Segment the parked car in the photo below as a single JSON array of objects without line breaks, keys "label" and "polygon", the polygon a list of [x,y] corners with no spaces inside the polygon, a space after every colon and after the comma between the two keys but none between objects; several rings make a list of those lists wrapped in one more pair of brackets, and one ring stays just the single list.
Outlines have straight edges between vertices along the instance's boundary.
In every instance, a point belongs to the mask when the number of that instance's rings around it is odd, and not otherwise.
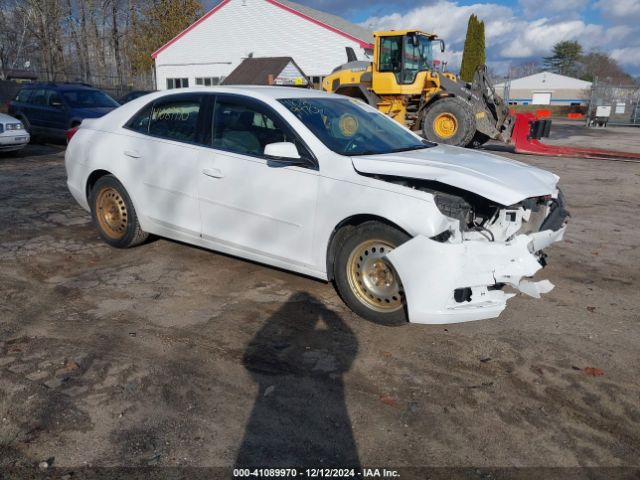
[{"label": "parked car", "polygon": [[30,136],[24,127],[23,123],[17,119],[6,114],[0,113],[0,152],[16,151],[25,147],[30,142]]},{"label": "parked car", "polygon": [[128,93],[122,97],[118,102],[122,105],[142,96],[143,96],[153,92],[152,91],[144,90],[135,90]]},{"label": "parked car", "polygon": [[543,248],[563,238],[567,214],[556,174],[487,153],[430,143],[368,105],[356,99],[310,90],[281,87],[235,87],[229,86],[158,92],[139,98],[101,118],[83,122],[69,143],[65,159],[69,190],[81,206],[91,213],[101,237],[113,247],[130,247],[142,243],[150,233],[331,281],[350,308],[365,318],[381,322],[452,323],[498,316],[514,294],[503,291],[505,284],[537,298],[554,287],[549,281],[529,281],[544,263]]},{"label": "parked car", "polygon": [[19,90],[14,100],[9,103],[9,114],[21,120],[32,136],[41,136],[57,138],[64,138],[67,130],[78,125],[86,118],[95,118],[100,117],[119,106],[117,102],[101,90],[81,84],[67,83],[27,84]]}]

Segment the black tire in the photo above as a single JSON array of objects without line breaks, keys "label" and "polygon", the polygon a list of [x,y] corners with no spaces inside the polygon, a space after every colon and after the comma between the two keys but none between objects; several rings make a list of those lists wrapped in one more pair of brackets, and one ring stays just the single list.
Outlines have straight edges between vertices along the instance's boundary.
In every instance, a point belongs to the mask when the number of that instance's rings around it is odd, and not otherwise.
[{"label": "black tire", "polygon": [[[336,290],[349,308],[360,316],[375,323],[392,326],[401,325],[407,323],[407,315],[401,281],[389,262],[384,260],[384,253],[380,250],[389,251],[412,238],[405,233],[388,225],[374,221],[369,221],[354,227],[348,227],[337,233],[336,238],[333,279]],[[355,278],[364,280],[359,272],[378,270],[376,264],[380,266],[384,280],[394,278],[391,287],[383,286],[387,291],[377,293],[367,289],[366,285],[359,280],[356,286]],[[363,248],[371,250],[371,256],[363,254]],[[354,266],[356,261],[358,269],[355,275],[351,273]],[[394,289],[397,285],[397,294],[394,295]],[[367,295],[372,297],[364,300]],[[366,276],[369,281],[372,277]],[[370,263],[365,265],[362,261]]]},{"label": "black tire", "polygon": [[141,229],[135,210],[128,194],[120,182],[113,175],[105,175],[97,180],[90,192],[89,199],[93,221],[102,239],[111,246],[118,248],[128,248],[141,244],[148,238],[148,234]]},{"label": "black tire", "polygon": [[491,139],[490,138],[489,136],[477,130],[468,146],[471,148],[479,148]]},{"label": "black tire", "polygon": [[[425,109],[422,126],[423,136],[428,140],[438,143],[465,147],[470,143],[476,131],[475,122],[472,111],[469,105],[462,100],[456,97],[445,97],[437,100]],[[435,122],[443,115],[449,115],[454,119],[455,127],[451,136],[443,136],[436,131]]]}]

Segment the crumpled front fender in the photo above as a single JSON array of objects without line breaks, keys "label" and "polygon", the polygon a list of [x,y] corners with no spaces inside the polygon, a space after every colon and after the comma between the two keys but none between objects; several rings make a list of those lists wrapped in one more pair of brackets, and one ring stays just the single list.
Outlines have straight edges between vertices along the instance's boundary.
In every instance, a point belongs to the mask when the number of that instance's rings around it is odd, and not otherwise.
[{"label": "crumpled front fender", "polygon": [[[507,284],[529,295],[536,297],[551,290],[553,286],[549,281],[533,282],[524,279],[534,275],[541,267],[535,253],[551,243],[561,240],[565,231],[564,227],[557,231],[546,231],[525,235],[519,235],[509,242],[463,241],[459,243],[441,243],[422,236],[415,237],[389,253],[387,257],[402,280],[410,322],[430,324],[453,323],[497,317],[506,308],[506,301],[513,296],[498,289],[489,289],[496,284]],[[458,302],[454,297],[454,290],[462,288],[471,288],[471,300]]]}]

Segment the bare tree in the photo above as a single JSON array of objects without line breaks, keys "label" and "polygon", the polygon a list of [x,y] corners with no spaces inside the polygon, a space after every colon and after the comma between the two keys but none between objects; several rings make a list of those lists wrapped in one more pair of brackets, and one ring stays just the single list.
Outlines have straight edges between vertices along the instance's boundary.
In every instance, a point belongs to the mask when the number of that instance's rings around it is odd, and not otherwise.
[{"label": "bare tree", "polygon": [[16,8],[16,2],[7,0],[0,0],[0,78],[5,79],[10,70],[23,67],[29,56],[33,51],[35,45],[28,29],[28,18],[24,16],[22,11]]}]

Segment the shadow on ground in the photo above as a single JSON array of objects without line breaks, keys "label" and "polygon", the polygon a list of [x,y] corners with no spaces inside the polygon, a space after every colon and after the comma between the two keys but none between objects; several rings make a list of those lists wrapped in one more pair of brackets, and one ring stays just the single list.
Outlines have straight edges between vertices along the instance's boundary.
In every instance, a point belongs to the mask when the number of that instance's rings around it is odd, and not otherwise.
[{"label": "shadow on ground", "polygon": [[251,341],[243,358],[243,363],[259,387],[255,402],[236,461],[236,467],[285,467],[308,465],[343,467],[359,467],[358,454],[345,401],[343,374],[349,370],[358,350],[356,337],[338,315],[325,307],[318,299],[306,293],[295,293],[266,322]]}]

